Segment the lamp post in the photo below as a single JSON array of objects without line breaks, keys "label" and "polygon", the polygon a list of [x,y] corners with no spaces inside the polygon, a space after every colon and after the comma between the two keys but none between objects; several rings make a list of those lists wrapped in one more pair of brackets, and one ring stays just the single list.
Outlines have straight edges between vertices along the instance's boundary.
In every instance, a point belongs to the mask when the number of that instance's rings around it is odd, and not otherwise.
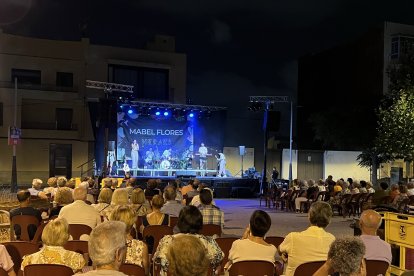
[{"label": "lamp post", "polygon": [[[266,178],[267,170],[266,171],[267,163],[267,139],[268,135],[267,126],[268,112],[270,108],[270,105],[276,103],[287,103],[288,101],[288,96],[250,96],[250,102],[253,103],[262,103],[264,112],[263,129],[264,132],[263,141],[264,156],[263,161],[263,171],[260,186],[260,192],[263,193],[264,186],[266,182]],[[291,115],[291,136],[292,134],[292,113]],[[292,137],[290,137],[291,142],[292,141]],[[291,171],[291,164],[290,166],[290,173]],[[292,101],[291,103],[291,108],[292,106]],[[291,156],[290,159],[291,161]]]}]

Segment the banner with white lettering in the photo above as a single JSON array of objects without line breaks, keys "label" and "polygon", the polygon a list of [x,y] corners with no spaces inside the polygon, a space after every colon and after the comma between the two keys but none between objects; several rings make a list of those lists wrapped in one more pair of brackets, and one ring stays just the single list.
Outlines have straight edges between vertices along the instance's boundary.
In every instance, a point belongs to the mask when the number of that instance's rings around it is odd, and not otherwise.
[{"label": "banner with white lettering", "polygon": [[171,168],[173,167],[178,169],[185,168],[187,159],[193,155],[193,145],[194,141],[193,132],[193,122],[185,120],[177,121],[173,119],[167,118],[140,117],[121,112],[118,115],[117,148],[117,159],[127,164],[131,169],[142,168],[156,168],[154,167]]}]

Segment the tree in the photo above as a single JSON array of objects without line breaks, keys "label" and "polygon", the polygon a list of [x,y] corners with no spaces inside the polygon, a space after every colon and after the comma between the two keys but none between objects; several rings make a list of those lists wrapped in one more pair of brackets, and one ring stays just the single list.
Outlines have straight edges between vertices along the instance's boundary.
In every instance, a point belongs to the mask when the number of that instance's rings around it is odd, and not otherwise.
[{"label": "tree", "polygon": [[414,88],[401,90],[396,95],[395,93],[392,103],[389,107],[385,106],[380,107],[378,111],[378,119],[377,136],[375,140],[375,144],[380,155],[390,160],[401,158],[407,161],[412,161],[414,156]]}]

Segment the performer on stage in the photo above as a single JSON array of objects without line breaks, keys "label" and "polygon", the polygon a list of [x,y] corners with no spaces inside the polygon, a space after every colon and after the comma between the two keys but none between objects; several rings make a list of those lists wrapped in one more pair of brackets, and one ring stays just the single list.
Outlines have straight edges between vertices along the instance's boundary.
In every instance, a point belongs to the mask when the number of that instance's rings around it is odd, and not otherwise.
[{"label": "performer on stage", "polygon": [[123,165],[123,168],[125,175],[130,174],[130,169],[128,164],[126,160],[125,161]]},{"label": "performer on stage", "polygon": [[169,160],[171,156],[172,150],[171,148],[164,150],[163,154],[162,155],[162,159],[167,160]]},{"label": "performer on stage", "polygon": [[139,157],[138,153],[139,149],[139,145],[136,140],[133,140],[133,143],[131,145],[131,151],[132,165],[132,169],[137,169],[138,167]]},{"label": "performer on stage", "polygon": [[225,155],[223,153],[219,153],[217,158],[216,156],[216,158],[218,162],[218,172],[217,177],[226,177],[226,162]]},{"label": "performer on stage", "polygon": [[152,148],[148,148],[150,149],[147,151],[146,150],[146,155],[145,162],[148,168],[152,168],[153,167],[153,163],[155,155],[155,154]]},{"label": "performer on stage", "polygon": [[[205,147],[204,143],[201,143],[201,144],[198,151],[199,155],[199,168],[200,170],[204,170],[206,169],[207,161],[208,150],[207,147]],[[204,176],[204,174],[202,171],[201,175]]]}]

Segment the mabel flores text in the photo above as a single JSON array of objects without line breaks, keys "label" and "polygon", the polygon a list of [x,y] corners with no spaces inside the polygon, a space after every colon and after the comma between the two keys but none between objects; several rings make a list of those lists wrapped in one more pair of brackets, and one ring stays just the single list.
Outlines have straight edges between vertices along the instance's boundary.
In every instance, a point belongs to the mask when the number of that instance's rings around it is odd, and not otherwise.
[{"label": "mabel flores text", "polygon": [[143,135],[162,136],[182,136],[183,134],[183,130],[179,130],[161,129],[130,129],[130,134]]}]

